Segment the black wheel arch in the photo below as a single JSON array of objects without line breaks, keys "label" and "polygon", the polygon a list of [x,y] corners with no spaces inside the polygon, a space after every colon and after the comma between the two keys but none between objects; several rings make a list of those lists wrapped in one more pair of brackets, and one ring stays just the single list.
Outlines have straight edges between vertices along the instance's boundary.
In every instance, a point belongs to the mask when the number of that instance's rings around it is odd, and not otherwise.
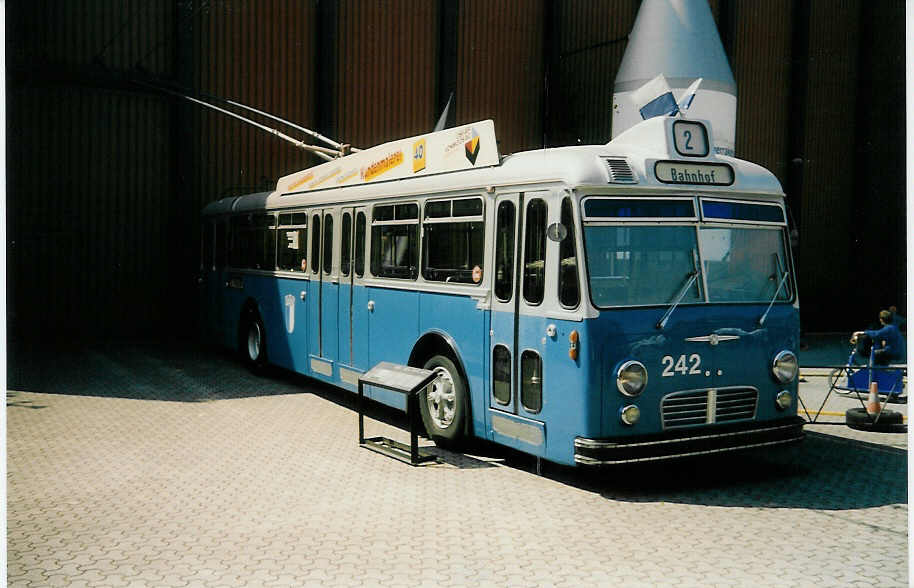
[{"label": "black wheel arch", "polygon": [[465,384],[467,392],[465,400],[465,412],[464,433],[471,436],[473,432],[472,404],[470,401],[471,393],[471,387],[464,364],[456,343],[452,337],[443,331],[431,330],[420,337],[414,345],[408,361],[408,366],[422,368],[428,360],[437,355],[443,355],[452,360],[457,368],[460,376]]}]

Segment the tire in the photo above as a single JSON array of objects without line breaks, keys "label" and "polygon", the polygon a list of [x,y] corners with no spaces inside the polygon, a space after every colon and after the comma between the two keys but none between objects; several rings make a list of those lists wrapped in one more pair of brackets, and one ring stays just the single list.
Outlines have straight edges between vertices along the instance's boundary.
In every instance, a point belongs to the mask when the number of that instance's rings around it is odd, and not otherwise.
[{"label": "tire", "polygon": [[242,328],[239,339],[239,346],[244,361],[249,368],[256,373],[262,372],[266,364],[266,334],[262,321],[256,312],[248,312],[242,322]]},{"label": "tire", "polygon": [[846,411],[846,423],[848,427],[858,430],[878,432],[906,432],[907,428],[904,424],[902,413],[888,409],[884,409],[875,424],[872,422],[875,417],[868,414],[864,408],[853,408]]},{"label": "tire", "polygon": [[420,392],[418,400],[423,423],[430,438],[437,444],[443,446],[453,446],[463,438],[467,415],[467,386],[454,362],[446,356],[436,355],[424,363],[424,369],[435,371],[440,375],[426,390]]}]

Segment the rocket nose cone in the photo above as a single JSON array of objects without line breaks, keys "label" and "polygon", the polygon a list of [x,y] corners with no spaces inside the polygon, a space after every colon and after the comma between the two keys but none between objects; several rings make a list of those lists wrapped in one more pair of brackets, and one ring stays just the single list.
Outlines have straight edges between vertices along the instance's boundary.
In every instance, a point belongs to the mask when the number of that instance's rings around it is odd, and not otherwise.
[{"label": "rocket nose cone", "polygon": [[625,53],[615,80],[615,91],[631,90],[662,73],[673,87],[684,87],[689,84],[684,80],[705,79],[704,87],[736,94],[736,85],[709,6],[704,0],[643,0],[634,24]]}]

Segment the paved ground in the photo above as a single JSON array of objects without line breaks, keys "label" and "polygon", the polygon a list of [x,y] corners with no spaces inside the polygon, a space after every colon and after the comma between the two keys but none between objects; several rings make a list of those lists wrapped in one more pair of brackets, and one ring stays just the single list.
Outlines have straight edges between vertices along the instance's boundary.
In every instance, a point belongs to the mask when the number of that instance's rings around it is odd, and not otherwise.
[{"label": "paved ground", "polygon": [[[221,352],[193,347],[123,346],[82,351],[11,349],[8,364],[8,579],[11,586],[438,586],[461,585],[518,586],[670,585],[685,586],[907,586],[907,435],[854,432],[843,426],[810,426],[807,440],[796,448],[710,460],[625,469],[597,475],[550,465],[537,477],[532,458],[496,447],[479,446],[470,455],[438,451],[445,463],[416,469],[356,446],[357,426],[352,397],[303,378],[281,373],[258,379]],[[812,401],[824,392],[824,378],[808,374],[801,393]],[[373,420],[368,431],[406,439],[403,429]],[[396,415],[376,406],[374,417],[402,426]],[[825,411],[840,414],[847,399],[830,400]]]}]

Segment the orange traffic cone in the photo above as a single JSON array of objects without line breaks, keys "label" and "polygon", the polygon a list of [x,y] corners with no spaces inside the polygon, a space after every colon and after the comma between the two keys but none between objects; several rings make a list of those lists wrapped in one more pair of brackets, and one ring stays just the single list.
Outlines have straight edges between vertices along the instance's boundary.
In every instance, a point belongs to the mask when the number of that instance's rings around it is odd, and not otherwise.
[{"label": "orange traffic cone", "polygon": [[878,394],[878,385],[875,381],[870,384],[868,399],[866,405],[866,410],[868,414],[874,415],[879,413],[880,405]]}]

